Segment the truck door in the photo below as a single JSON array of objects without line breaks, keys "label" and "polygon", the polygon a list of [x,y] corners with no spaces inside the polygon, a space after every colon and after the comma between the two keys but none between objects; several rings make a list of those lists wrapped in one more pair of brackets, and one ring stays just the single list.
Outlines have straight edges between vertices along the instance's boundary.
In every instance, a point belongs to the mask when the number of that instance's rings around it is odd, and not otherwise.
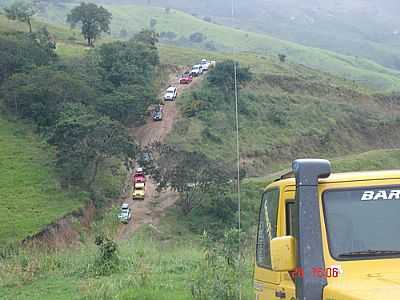
[{"label": "truck door", "polygon": [[[294,220],[295,214],[294,206],[295,192],[293,191],[287,190],[283,193],[284,211],[284,218],[282,218],[282,228],[286,231],[282,232],[282,236],[292,236],[294,235],[293,231],[293,227],[295,223],[295,218]],[[294,276],[301,276],[301,270],[296,271],[291,274],[288,272],[282,272],[282,275],[280,285],[280,295],[286,297],[283,299],[292,300],[296,299],[295,293],[295,289]]]},{"label": "truck door", "polygon": [[254,282],[255,286],[256,298],[258,300],[266,300],[279,299],[279,294],[276,294],[279,288],[280,280],[280,273],[272,271],[270,251],[270,241],[278,235],[278,218],[280,191],[278,188],[273,188],[265,192],[262,199],[260,208],[258,229],[256,251],[256,261]]}]

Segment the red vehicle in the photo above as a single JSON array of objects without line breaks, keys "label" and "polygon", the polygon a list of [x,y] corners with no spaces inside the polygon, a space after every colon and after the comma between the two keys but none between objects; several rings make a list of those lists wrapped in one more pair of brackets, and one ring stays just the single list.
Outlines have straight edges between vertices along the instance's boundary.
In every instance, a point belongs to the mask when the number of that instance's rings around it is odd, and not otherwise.
[{"label": "red vehicle", "polygon": [[191,72],[185,72],[181,77],[179,82],[181,83],[179,84],[188,84],[192,82],[193,78],[191,74],[189,73]]},{"label": "red vehicle", "polygon": [[145,181],[145,176],[142,168],[138,168],[135,173],[133,177],[133,181],[134,185],[136,183],[144,183]]}]

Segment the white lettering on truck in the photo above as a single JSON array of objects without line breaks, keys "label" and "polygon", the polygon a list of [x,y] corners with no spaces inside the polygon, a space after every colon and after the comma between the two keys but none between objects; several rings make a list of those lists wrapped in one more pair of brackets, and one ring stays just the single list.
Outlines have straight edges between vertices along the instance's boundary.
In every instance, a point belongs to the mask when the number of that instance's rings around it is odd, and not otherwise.
[{"label": "white lettering on truck", "polygon": [[363,195],[362,196],[361,201],[381,200],[400,200],[400,190],[381,190],[377,191],[364,191]]}]

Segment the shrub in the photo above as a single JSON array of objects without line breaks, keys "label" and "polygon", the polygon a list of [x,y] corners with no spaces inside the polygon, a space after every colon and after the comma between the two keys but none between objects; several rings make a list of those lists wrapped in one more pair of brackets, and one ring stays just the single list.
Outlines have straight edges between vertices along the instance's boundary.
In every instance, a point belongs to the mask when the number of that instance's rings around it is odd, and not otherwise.
[{"label": "shrub", "polygon": [[189,40],[194,43],[202,43],[206,38],[202,33],[198,32],[196,32],[192,33],[189,37]]},{"label": "shrub", "polygon": [[105,275],[109,275],[113,273],[118,269],[119,265],[118,248],[116,242],[100,234],[95,239],[95,243],[98,247],[98,257],[96,258],[94,266],[96,275],[104,276]]}]

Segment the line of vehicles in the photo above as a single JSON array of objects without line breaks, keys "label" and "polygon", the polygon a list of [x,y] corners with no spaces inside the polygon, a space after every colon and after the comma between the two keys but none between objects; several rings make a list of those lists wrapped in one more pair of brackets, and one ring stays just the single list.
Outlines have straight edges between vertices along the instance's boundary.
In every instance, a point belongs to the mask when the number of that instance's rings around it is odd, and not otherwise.
[{"label": "line of vehicles", "polygon": [[[135,200],[144,200],[145,196],[145,188],[146,178],[144,173],[143,168],[137,168],[137,169],[132,177],[132,188],[133,186],[132,195],[132,199]],[[118,219],[119,219],[121,223],[129,223],[129,222],[132,218],[132,210],[127,203],[123,203],[121,206],[119,216],[118,214]]]},{"label": "line of vehicles", "polygon": [[[193,65],[190,71],[187,71],[182,74],[179,80],[179,84],[189,84],[193,81],[193,77],[198,77],[211,68],[215,66],[216,62],[214,61],[209,61],[206,59],[202,59],[199,64]],[[132,177],[132,200],[144,200],[145,194],[146,179],[143,168],[138,167]],[[118,218],[121,223],[129,223],[132,218],[133,212],[128,203],[123,203],[120,208],[120,213],[119,211]],[[150,108],[152,119],[155,121],[160,121],[163,119],[164,111],[164,105],[160,103]],[[163,96],[163,101],[175,101],[178,95],[177,87],[173,86],[169,86],[165,92]]]},{"label": "line of vehicles", "polygon": [[[206,59],[202,59],[199,64],[193,65],[190,71],[188,70],[183,73],[180,77],[179,82],[181,84],[189,84],[193,81],[193,77],[198,77],[211,68],[215,66],[216,62],[214,61],[209,61]],[[151,116],[154,121],[162,121],[164,114],[164,105],[160,103],[154,106],[151,110]],[[163,97],[163,101],[175,101],[178,95],[177,87],[173,86],[169,86],[165,92]]]}]

